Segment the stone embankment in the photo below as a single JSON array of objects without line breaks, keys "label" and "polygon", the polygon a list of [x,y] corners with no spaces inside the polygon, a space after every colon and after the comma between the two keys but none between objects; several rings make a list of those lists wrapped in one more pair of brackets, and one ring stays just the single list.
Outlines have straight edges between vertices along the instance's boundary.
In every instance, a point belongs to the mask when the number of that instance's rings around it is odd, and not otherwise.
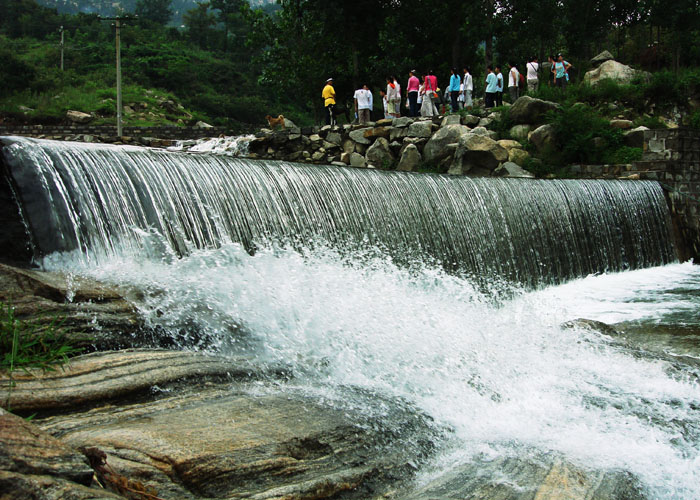
[{"label": "stone embankment", "polygon": [[262,130],[250,144],[248,157],[356,167],[416,171],[446,172],[458,175],[488,176],[497,175],[523,177],[533,177],[519,166],[530,156],[519,142],[511,140],[498,140],[498,133],[487,128],[496,118],[496,114],[488,114],[484,116],[455,114],[430,118],[407,118],[385,119],[363,125],[356,124],[331,127],[297,128],[276,131]]}]

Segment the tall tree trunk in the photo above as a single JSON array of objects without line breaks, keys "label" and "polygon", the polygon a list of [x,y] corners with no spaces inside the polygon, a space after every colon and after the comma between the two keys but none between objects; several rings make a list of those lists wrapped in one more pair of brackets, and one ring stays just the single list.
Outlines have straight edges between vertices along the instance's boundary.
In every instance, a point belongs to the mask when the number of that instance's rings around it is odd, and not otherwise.
[{"label": "tall tree trunk", "polygon": [[459,70],[461,55],[461,29],[460,23],[461,17],[455,13],[451,25],[451,30],[453,35],[452,42],[451,52],[452,60],[452,67]]}]

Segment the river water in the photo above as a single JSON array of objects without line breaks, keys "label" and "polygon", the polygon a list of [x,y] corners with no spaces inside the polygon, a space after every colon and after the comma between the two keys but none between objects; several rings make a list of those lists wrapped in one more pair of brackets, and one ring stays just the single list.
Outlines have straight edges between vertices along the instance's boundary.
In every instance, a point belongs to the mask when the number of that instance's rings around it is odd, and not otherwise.
[{"label": "river water", "polygon": [[[535,290],[494,283],[491,289],[429,265],[399,266],[379,251],[350,254],[319,246],[306,251],[267,247],[252,256],[238,244],[228,243],[217,249],[196,252],[182,259],[155,260],[139,258],[116,259],[95,268],[78,256],[56,255],[45,260],[47,269],[68,269],[134,290],[140,298],[135,302],[152,324],[161,325],[175,337],[184,329],[205,332],[219,340],[206,348],[221,352],[248,353],[261,363],[288,364],[296,388],[334,400],[348,399],[348,388],[405,400],[433,419],[434,426],[447,431],[434,463],[417,479],[425,481],[446,468],[478,458],[554,452],[583,467],[630,471],[644,483],[650,498],[700,498],[700,362],[700,302],[700,268],[689,263],[593,276]],[[610,337],[584,328],[561,329],[562,322],[581,317],[619,324],[622,334]],[[680,370],[676,361],[691,356]],[[370,414],[378,410],[370,405],[363,409]]]},{"label": "river water", "polygon": [[[35,261],[47,269],[82,274],[119,286],[149,322],[184,348],[250,356],[261,365],[287,366],[292,376],[287,387],[336,404],[355,405],[374,418],[386,418],[381,405],[367,401],[403,400],[426,418],[439,434],[432,462],[419,468],[419,484],[463,462],[531,454],[554,454],[584,468],[629,471],[642,482],[649,498],[700,499],[700,268],[689,263],[674,263],[668,213],[660,185],[652,182],[473,179],[250,161],[218,155],[186,154],[121,147],[6,138],[2,150],[25,223],[31,232]],[[584,327],[562,328],[562,323],[578,318],[614,323],[620,332],[609,335]]]}]

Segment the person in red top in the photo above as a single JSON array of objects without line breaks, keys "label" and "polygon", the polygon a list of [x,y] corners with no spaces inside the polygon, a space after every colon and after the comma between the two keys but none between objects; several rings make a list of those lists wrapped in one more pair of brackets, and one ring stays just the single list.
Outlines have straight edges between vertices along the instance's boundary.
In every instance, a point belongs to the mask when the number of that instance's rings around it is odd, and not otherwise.
[{"label": "person in red top", "polygon": [[418,116],[418,107],[417,102],[420,83],[419,79],[415,75],[415,70],[409,71],[409,77],[408,82],[406,88],[408,98],[409,108],[409,116],[414,117]]},{"label": "person in red top", "polygon": [[432,70],[429,70],[426,75],[424,79],[424,89],[426,97],[430,96],[430,98],[434,105],[437,94],[438,86],[437,77],[434,75]]}]

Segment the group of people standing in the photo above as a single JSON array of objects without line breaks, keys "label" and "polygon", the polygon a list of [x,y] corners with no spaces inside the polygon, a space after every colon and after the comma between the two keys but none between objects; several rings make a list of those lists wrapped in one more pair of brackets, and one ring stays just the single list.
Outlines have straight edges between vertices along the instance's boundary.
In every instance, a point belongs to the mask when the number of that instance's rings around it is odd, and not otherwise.
[{"label": "group of people standing", "polygon": [[[438,80],[431,69],[421,78],[415,70],[411,70],[408,75],[408,80],[405,88],[406,94],[406,107],[408,111],[408,116],[413,117],[421,116],[428,117],[439,114],[437,105],[440,99]],[[465,67],[461,76],[456,68],[451,70],[450,85],[447,90],[449,94],[453,113],[464,107],[472,108],[473,77]],[[389,75],[386,79],[386,91],[380,90],[386,117],[400,117],[401,93],[401,86],[396,77]],[[358,90],[355,94],[356,112],[359,107]],[[358,113],[359,122],[363,123],[362,118]]]},{"label": "group of people standing", "polygon": [[[513,61],[509,64],[506,82],[499,66],[488,66],[485,84],[485,106],[489,108],[503,105],[503,93],[506,86],[512,103],[527,89],[533,92],[537,90],[539,83],[540,64],[537,57],[533,57],[526,64],[525,73],[521,73]],[[405,104],[410,117],[431,117],[439,114],[438,105],[441,99],[437,78],[430,69],[422,78],[413,70],[408,73],[408,79],[405,89],[407,98]],[[464,108],[471,109],[473,102],[474,81],[469,69],[465,67],[461,73],[456,68],[452,68],[449,83],[444,93],[445,98],[449,103],[452,113]],[[385,118],[399,117],[401,113],[400,107],[402,102],[401,87],[396,76],[386,76],[386,91],[380,90],[383,103]],[[370,122],[374,103],[373,94],[365,83],[353,96],[356,117],[360,124]],[[549,57],[551,72],[549,83],[561,88],[565,88],[569,79],[570,64],[560,55]],[[329,77],[322,93],[326,114],[326,124],[334,124],[335,91],[333,87],[333,79]]]}]

